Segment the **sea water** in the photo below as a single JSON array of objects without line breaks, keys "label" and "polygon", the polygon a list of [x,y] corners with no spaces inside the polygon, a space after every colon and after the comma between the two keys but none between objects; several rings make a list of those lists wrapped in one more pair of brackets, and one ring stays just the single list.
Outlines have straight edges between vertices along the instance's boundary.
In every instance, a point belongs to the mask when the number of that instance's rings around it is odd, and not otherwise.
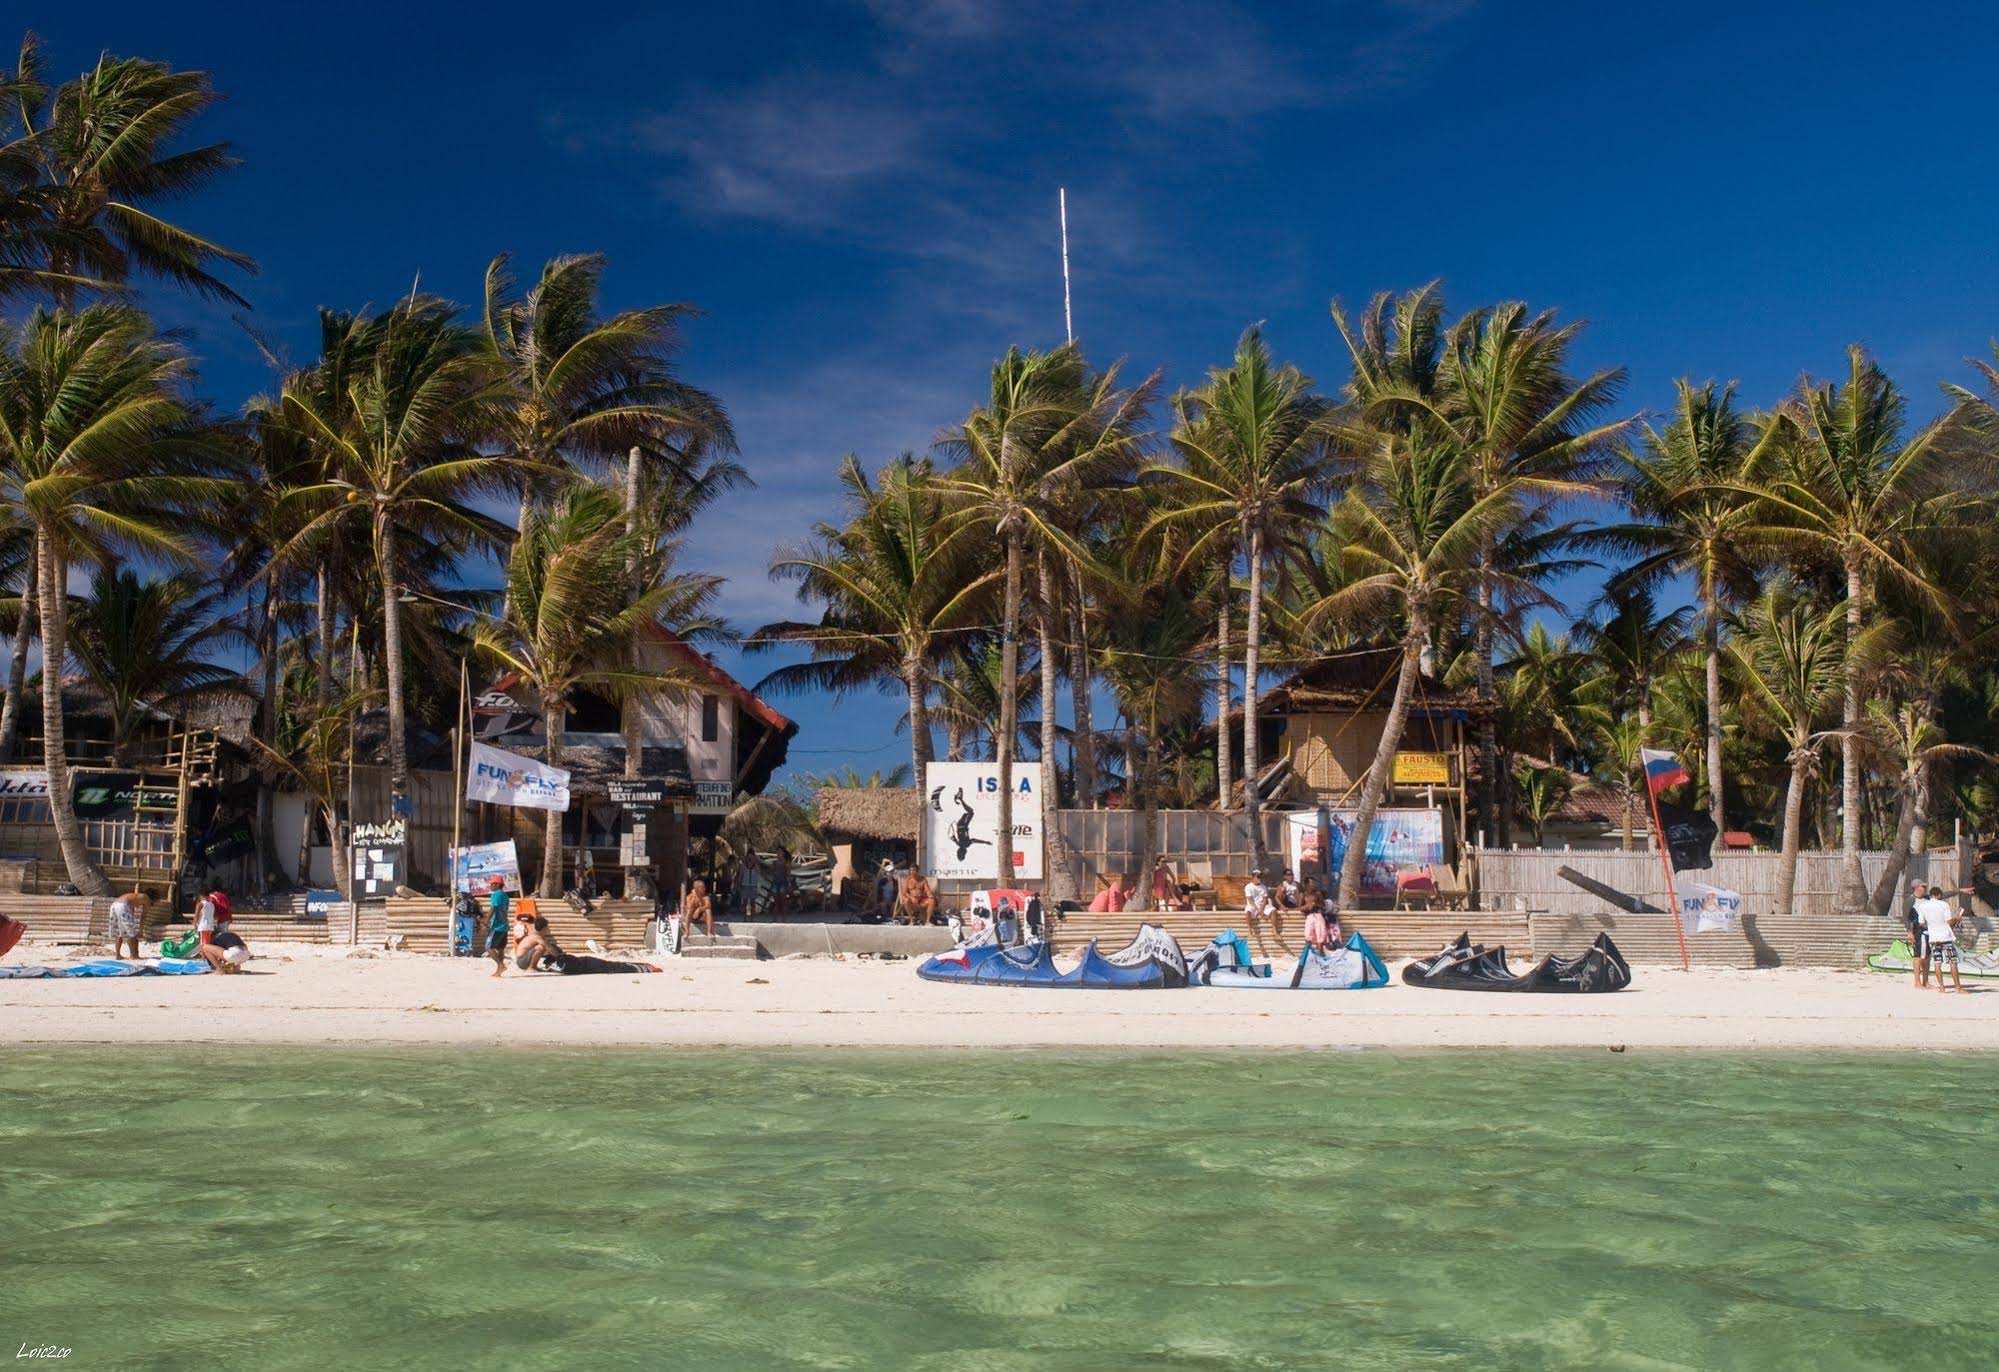
[{"label": "sea water", "polygon": [[1999,1360],[1999,1120],[1991,1106],[1994,1059],[1936,1054],[1841,1058],[1648,1053],[1258,1054],[246,1051],[182,1044],[148,1048],[11,1051],[0,1075],[0,1339],[5,1352],[70,1349],[64,1367],[307,1368],[670,1368],[1989,1367]]}]

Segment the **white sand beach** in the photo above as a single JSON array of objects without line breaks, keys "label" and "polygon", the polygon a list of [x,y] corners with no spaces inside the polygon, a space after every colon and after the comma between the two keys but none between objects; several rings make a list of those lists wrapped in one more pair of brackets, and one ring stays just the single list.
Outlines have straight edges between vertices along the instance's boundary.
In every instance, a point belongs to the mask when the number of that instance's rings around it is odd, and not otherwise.
[{"label": "white sand beach", "polygon": [[[1640,966],[1628,992],[1595,996],[1477,994],[1392,987],[1377,991],[1303,993],[1205,990],[1130,993],[942,986],[919,981],[913,961],[830,960],[726,961],[667,960],[659,975],[570,977],[511,973],[496,981],[483,961],[308,946],[265,945],[243,976],[0,981],[0,1033],[9,1043],[470,1044],[593,1046],[1232,1048],[1481,1048],[1516,1047],[1766,1049],[1999,1050],[1999,986],[1967,983],[1967,994],[1918,993],[1905,977],[1870,972],[1681,970]],[[74,960],[77,951],[27,945],[10,955],[10,963]]]}]

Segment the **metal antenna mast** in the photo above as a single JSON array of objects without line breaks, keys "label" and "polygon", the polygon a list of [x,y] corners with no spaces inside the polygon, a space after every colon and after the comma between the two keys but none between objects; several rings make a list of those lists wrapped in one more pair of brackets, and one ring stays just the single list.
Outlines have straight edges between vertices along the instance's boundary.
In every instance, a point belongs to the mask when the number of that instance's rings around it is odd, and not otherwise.
[{"label": "metal antenna mast", "polygon": [[1066,187],[1058,188],[1061,235],[1061,244],[1064,298],[1065,334],[1068,343],[1073,344],[1073,322],[1071,310],[1070,278],[1066,212]]}]

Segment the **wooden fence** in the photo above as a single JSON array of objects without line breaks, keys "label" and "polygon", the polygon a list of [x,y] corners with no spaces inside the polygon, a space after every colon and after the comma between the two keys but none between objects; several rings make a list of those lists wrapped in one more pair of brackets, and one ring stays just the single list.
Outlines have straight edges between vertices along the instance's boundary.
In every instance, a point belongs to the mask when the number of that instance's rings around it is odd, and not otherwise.
[{"label": "wooden fence", "polygon": [[[1614,904],[1558,875],[1563,867],[1643,901],[1659,914],[1668,908],[1664,875],[1656,851],[1591,851],[1534,849],[1480,849],[1475,852],[1480,906],[1490,909],[1523,909],[1576,916],[1616,910]],[[1781,855],[1774,853],[1721,854],[1703,878],[1711,884],[1741,892],[1746,908],[1754,912],[1775,912]],[[1798,915],[1830,915],[1836,904],[1840,855],[1836,852],[1809,852],[1799,854],[1794,911]],[[1874,850],[1861,855],[1863,873],[1870,891],[1885,867],[1888,854]],[[1909,881],[1928,876],[1930,854],[1912,855],[1897,894],[1898,902]]]},{"label": "wooden fence", "polygon": [[[1142,812],[1119,810],[1059,810],[1056,817],[1060,834],[1082,862],[1085,900],[1095,888],[1095,877],[1108,872],[1137,873],[1142,860],[1145,818]],[[1250,831],[1243,815],[1205,810],[1163,810],[1159,812],[1159,851],[1170,860],[1210,860],[1216,874],[1247,874],[1251,861]],[[1281,813],[1265,812],[1260,816],[1267,852],[1281,862],[1284,851],[1284,819]]]}]

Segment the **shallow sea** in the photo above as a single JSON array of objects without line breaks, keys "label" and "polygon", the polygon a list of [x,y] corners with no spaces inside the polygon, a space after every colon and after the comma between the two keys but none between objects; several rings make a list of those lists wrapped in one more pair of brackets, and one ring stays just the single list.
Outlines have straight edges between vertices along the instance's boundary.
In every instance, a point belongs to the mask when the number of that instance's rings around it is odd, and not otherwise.
[{"label": "shallow sea", "polygon": [[274,1368],[667,1367],[676,1368],[1989,1367],[1999,1360],[1999,1125],[1992,1058],[1566,1053],[1231,1055],[226,1050],[178,1047],[12,1051],[0,1073],[0,1344],[72,1348],[62,1367]]}]

